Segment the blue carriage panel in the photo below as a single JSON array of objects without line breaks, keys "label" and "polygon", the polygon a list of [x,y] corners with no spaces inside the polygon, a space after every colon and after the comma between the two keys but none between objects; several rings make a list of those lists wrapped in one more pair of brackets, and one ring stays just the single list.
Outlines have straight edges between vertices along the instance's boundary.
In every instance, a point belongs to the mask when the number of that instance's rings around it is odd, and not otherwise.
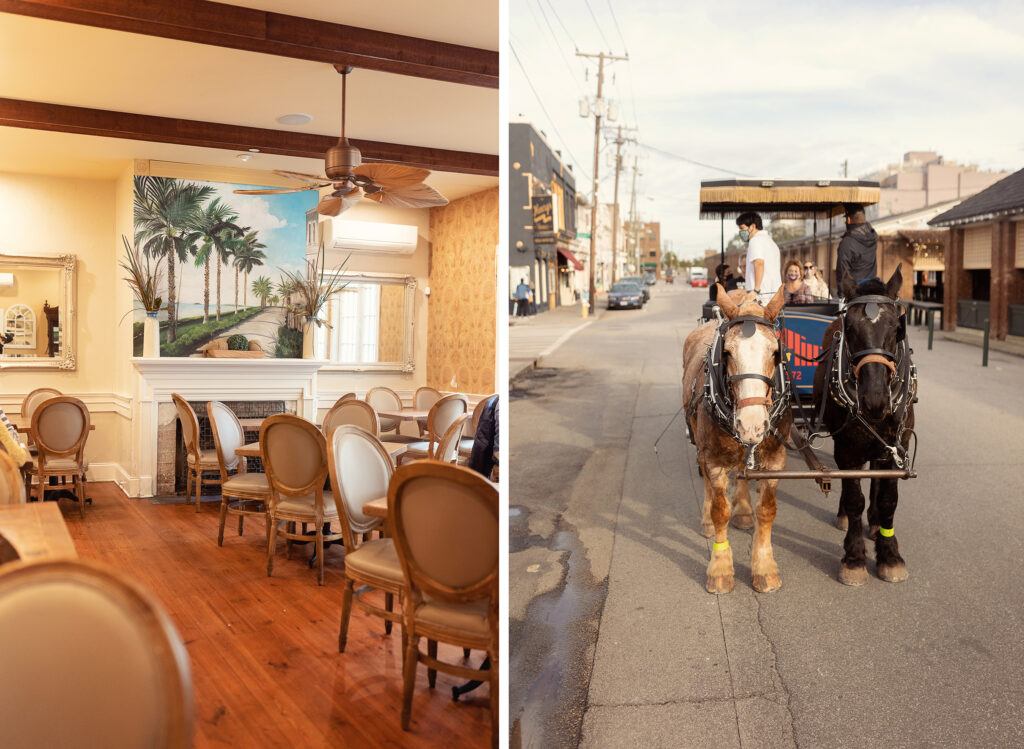
[{"label": "blue carriage panel", "polygon": [[793,386],[798,390],[801,396],[811,396],[813,392],[813,380],[818,362],[813,360],[821,355],[823,338],[827,328],[835,319],[835,314],[829,315],[810,311],[805,308],[795,306],[786,308],[783,326],[784,339],[787,350],[787,363],[791,376]]}]

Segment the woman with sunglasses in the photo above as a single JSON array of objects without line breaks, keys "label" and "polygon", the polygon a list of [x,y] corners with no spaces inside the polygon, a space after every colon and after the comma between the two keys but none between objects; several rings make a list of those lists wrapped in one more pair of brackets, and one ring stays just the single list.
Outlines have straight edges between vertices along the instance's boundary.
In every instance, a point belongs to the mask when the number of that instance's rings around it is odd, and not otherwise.
[{"label": "woman with sunglasses", "polygon": [[812,260],[803,262],[803,281],[810,289],[812,296],[817,298],[828,299],[830,295],[828,287]]}]

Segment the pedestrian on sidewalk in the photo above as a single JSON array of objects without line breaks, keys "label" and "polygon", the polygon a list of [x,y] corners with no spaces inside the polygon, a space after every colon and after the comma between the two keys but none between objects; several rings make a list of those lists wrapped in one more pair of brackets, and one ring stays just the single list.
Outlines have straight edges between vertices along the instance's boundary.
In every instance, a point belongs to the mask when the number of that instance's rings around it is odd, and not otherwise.
[{"label": "pedestrian on sidewalk", "polygon": [[517,286],[514,293],[514,297],[516,301],[516,316],[528,316],[530,307],[531,287],[527,284],[525,278],[521,278],[520,282]]}]

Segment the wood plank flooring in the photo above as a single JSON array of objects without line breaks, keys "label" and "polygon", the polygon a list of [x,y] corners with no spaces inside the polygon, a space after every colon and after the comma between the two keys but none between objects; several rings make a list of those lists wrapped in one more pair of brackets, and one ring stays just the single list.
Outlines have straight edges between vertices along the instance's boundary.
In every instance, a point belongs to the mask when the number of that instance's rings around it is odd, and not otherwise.
[{"label": "wood plank flooring", "polygon": [[[343,551],[340,546],[326,549],[326,585],[317,586],[316,571],[307,567],[313,544],[294,547],[291,561],[286,558],[283,542],[279,542],[273,577],[268,579],[261,522],[249,520],[241,538],[229,515],[223,548],[216,545],[219,503],[205,501],[198,515],[191,504],[156,505],[145,499],[129,499],[113,483],[90,483],[89,493],[93,500],[82,520],[73,501],[60,504],[80,558],[100,561],[126,573],[144,585],[165,607],[185,641],[191,660],[196,712],[195,746],[270,747],[418,747],[442,745],[447,748],[490,746],[489,686],[485,684],[456,703],[451,700],[451,688],[462,680],[439,673],[435,690],[428,689],[425,667],[418,668],[410,732],[401,731],[401,635],[397,624],[390,636],[384,634],[383,620],[353,608],[345,654],[336,652],[343,584]],[[462,660],[461,649],[440,645],[440,656],[449,661]],[[485,654],[474,651],[469,660],[477,667]]]}]

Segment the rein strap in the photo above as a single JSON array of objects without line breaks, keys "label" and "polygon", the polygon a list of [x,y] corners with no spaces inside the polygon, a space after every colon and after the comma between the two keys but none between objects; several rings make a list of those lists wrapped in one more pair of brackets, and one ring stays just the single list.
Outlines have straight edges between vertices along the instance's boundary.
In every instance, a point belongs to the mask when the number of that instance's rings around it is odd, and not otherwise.
[{"label": "rein strap", "polygon": [[861,368],[868,363],[880,363],[886,366],[890,370],[892,378],[896,376],[895,364],[890,359],[885,356],[874,354],[870,354],[863,357],[854,367],[854,376],[857,377]]},{"label": "rein strap", "polygon": [[772,401],[770,397],[750,397],[748,398],[744,398],[737,401],[735,406],[736,410],[749,406],[762,406],[769,407],[772,405]]}]

